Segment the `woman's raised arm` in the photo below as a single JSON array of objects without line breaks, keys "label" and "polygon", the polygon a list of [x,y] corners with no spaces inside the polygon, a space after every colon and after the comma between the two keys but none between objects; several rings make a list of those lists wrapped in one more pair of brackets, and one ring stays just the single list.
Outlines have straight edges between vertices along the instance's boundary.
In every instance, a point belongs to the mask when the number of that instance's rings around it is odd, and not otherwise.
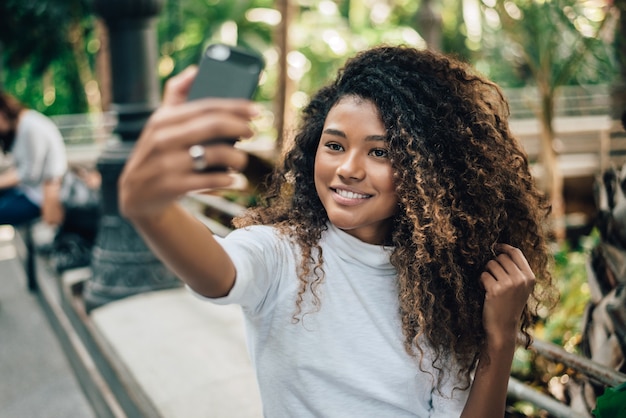
[{"label": "woman's raised arm", "polygon": [[535,282],[535,276],[521,250],[506,244],[499,244],[497,248],[500,254],[488,263],[481,277],[481,281],[485,289],[485,301],[483,311],[483,321],[487,337],[486,350],[479,360],[467,403],[461,417],[500,418],[504,416],[508,382],[522,314]]},{"label": "woman's raised arm", "polygon": [[[236,99],[205,99],[186,102],[187,93],[196,73],[196,68],[190,68],[167,82],[162,106],[150,117],[119,179],[119,202],[121,214],[131,221],[153,251],[172,271],[199,293],[211,297],[225,296],[233,286],[235,278],[235,269],[230,259],[214,239],[210,230],[176,202],[180,197],[193,190],[228,187],[233,181],[233,177],[223,170],[210,171],[212,167],[228,167],[235,171],[243,169],[248,160],[245,153],[227,144],[209,142],[223,138],[250,137],[253,133],[250,127],[250,121],[257,113],[256,108],[251,101]],[[204,153],[193,153],[204,148]],[[199,170],[200,166],[206,166],[205,170]]]}]

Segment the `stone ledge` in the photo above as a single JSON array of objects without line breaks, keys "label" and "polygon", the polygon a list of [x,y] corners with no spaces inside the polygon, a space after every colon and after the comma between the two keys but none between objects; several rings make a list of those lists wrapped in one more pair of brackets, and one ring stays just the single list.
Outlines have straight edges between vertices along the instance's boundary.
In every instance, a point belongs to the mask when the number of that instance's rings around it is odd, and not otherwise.
[{"label": "stone ledge", "polygon": [[179,288],[145,293],[109,303],[92,311],[90,315],[100,339],[106,341],[109,350],[121,363],[163,417],[193,418],[210,416],[236,418],[247,418],[262,417],[261,402],[254,373],[246,348],[242,313],[238,306],[220,306],[205,302],[195,297],[185,288]]}]

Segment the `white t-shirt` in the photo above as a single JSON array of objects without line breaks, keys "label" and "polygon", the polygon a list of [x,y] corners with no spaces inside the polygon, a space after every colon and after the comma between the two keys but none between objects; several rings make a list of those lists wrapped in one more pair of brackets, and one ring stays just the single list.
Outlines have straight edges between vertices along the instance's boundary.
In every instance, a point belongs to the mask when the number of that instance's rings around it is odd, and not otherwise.
[{"label": "white t-shirt", "polygon": [[296,269],[300,262],[300,253],[297,247],[268,226],[255,226],[234,231],[224,239],[217,238],[235,263],[237,274],[235,285],[227,297],[207,300],[222,304],[236,303],[242,306],[245,315],[249,348],[256,371],[266,417],[325,417],[373,417],[459,417],[467,398],[467,391],[452,390],[456,382],[446,381],[441,395],[433,388],[437,372],[432,369],[430,356],[426,355],[422,367],[433,375],[420,370],[417,359],[408,355],[404,348],[398,306],[395,269],[389,262],[390,248],[367,244],[331,225],[321,238],[325,279],[317,291],[321,299],[320,309],[316,312],[309,298],[300,322],[294,323],[295,303],[299,285]]},{"label": "white t-shirt", "polygon": [[56,125],[49,118],[34,110],[26,110],[20,117],[16,132],[15,140],[11,149],[11,153],[20,181],[19,186],[33,203],[41,206],[43,198],[43,183],[48,180],[62,177],[67,169],[67,162],[66,151],[63,139]]}]

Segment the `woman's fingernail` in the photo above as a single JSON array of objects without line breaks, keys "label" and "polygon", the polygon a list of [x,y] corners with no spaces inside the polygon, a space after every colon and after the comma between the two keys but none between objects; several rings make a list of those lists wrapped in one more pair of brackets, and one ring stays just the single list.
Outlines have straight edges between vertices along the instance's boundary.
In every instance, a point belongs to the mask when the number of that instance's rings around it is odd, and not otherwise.
[{"label": "woman's fingernail", "polygon": [[255,117],[259,116],[262,112],[263,109],[261,105],[254,103],[250,108],[250,116]]},{"label": "woman's fingernail", "polygon": [[227,186],[229,189],[236,190],[244,190],[248,185],[248,181],[246,177],[242,174],[240,173],[229,173],[230,178],[231,176],[232,182]]}]

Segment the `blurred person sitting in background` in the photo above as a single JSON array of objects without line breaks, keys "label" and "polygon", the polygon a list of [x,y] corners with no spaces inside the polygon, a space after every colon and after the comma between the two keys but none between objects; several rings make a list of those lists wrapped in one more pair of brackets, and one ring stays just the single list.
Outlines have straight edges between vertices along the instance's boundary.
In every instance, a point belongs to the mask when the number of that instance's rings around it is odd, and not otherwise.
[{"label": "blurred person sitting in background", "polygon": [[48,225],[58,225],[63,221],[64,211],[59,196],[62,178],[67,170],[67,160],[64,142],[61,134],[55,124],[46,116],[32,109],[28,109],[15,98],[0,90],[0,148],[10,158],[11,164],[0,172],[0,225],[7,224],[17,226],[41,217]]}]

